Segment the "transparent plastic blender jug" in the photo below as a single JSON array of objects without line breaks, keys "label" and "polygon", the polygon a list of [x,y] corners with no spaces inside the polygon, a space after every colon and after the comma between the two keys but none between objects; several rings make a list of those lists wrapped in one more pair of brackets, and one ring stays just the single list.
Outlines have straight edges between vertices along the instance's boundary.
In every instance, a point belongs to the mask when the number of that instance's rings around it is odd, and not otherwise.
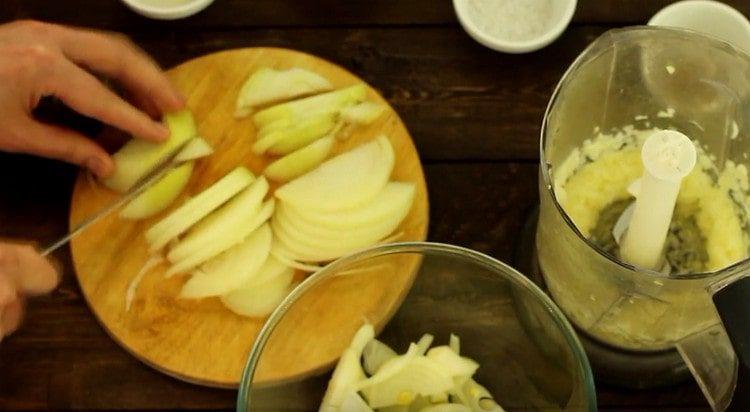
[{"label": "transparent plastic blender jug", "polygon": [[[567,71],[551,98],[542,128],[540,182],[540,211],[536,242],[539,264],[546,286],[557,304],[583,334],[608,347],[637,356],[677,350],[697,380],[713,408],[722,411],[729,405],[736,382],[737,361],[720,316],[713,301],[721,287],[743,277],[748,270],[747,183],[745,166],[750,148],[749,116],[750,111],[750,56],[725,43],[690,31],[650,27],[635,27],[608,31],[587,48]],[[711,272],[670,274],[636,268],[620,261],[585,237],[564,209],[561,186],[570,173],[570,155],[600,133],[629,133],[668,128],[682,132],[694,141],[716,166],[711,175],[717,182],[728,167],[740,178],[721,187],[736,201],[736,212],[744,240],[743,258],[730,266]],[[738,307],[750,317],[750,302]],[[733,344],[740,337],[728,327]],[[589,161],[584,154],[580,154],[579,165]],[[610,146],[600,150],[619,150]]]}]

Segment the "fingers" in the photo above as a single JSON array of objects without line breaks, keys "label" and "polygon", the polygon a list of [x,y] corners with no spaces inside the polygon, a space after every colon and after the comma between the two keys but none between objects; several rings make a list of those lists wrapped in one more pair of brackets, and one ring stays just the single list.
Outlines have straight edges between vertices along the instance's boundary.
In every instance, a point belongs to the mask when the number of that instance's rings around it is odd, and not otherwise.
[{"label": "fingers", "polygon": [[46,85],[46,92],[55,95],[73,109],[85,115],[96,118],[106,123],[131,133],[136,136],[155,141],[162,140],[169,135],[168,129],[162,124],[154,120],[128,103],[102,84],[99,80],[89,73],[67,60],[61,58],[55,68],[50,80],[50,83]]},{"label": "fingers", "polygon": [[130,92],[126,95],[126,99],[150,116],[152,118],[156,119],[161,118],[162,114],[162,110],[158,108],[154,102],[147,96],[140,94]]},{"label": "fingers", "polygon": [[61,39],[61,46],[66,56],[76,63],[84,65],[95,71],[103,73],[118,80],[128,88],[134,94],[148,97],[162,113],[182,109],[185,103],[184,98],[172,85],[156,63],[124,37],[107,33],[88,30],[62,28]]},{"label": "fingers", "polygon": [[23,304],[25,295],[37,295],[50,292],[58,284],[59,278],[58,273],[53,264],[42,256],[30,245],[11,243],[0,243],[0,340],[15,331],[20,326],[23,315]]},{"label": "fingers", "polygon": [[17,299],[6,305],[0,309],[0,337],[7,336],[17,330],[21,323],[23,315],[23,304],[21,299]]},{"label": "fingers", "polygon": [[54,266],[45,258],[38,253],[32,246],[15,244],[0,244],[0,277],[4,277],[11,282],[17,292],[29,295],[38,295],[48,293],[54,289],[59,281],[58,273]]},{"label": "fingers", "polygon": [[106,177],[114,171],[114,164],[108,153],[95,142],[84,136],[67,128],[41,123],[28,119],[20,125],[24,135],[22,145],[18,150],[45,157],[56,159],[86,167],[99,177]]},{"label": "fingers", "polygon": [[13,282],[5,276],[0,275],[0,308],[1,308],[17,299],[17,295]]}]

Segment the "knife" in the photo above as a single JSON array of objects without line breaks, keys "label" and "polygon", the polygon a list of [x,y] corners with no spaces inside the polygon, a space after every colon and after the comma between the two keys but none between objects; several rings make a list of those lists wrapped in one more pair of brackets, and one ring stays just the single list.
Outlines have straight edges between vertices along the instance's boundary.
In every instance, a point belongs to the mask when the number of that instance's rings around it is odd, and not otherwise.
[{"label": "knife", "polygon": [[163,157],[151,171],[142,177],[124,194],[114,202],[101,209],[74,227],[68,234],[48,245],[41,253],[42,256],[47,256],[68,242],[87,228],[104,217],[108,215],[133,199],[157,182],[169,171],[187,162],[188,161],[175,161],[178,154],[189,144],[196,139],[191,138],[180,144]]}]

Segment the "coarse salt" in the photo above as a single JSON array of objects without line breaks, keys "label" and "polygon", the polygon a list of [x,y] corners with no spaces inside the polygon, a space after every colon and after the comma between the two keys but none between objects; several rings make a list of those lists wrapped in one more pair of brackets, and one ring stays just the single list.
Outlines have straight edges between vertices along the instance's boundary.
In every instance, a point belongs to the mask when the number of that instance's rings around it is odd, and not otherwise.
[{"label": "coarse salt", "polygon": [[548,30],[552,17],[552,0],[468,0],[468,11],[470,19],[475,22],[481,31],[494,38],[513,41],[524,41],[536,39]]}]

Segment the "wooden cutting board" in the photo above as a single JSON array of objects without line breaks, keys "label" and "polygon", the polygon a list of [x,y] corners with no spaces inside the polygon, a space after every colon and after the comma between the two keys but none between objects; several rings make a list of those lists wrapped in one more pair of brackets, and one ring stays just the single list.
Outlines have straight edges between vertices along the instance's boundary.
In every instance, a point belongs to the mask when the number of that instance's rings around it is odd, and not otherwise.
[{"label": "wooden cutting board", "polygon": [[[91,308],[107,332],[126,350],[145,363],[178,379],[209,386],[237,387],[252,344],[265,320],[241,317],[224,308],[218,299],[184,300],[176,298],[185,277],[164,278],[166,265],[160,265],[146,275],[137,289],[130,310],[125,309],[126,289],[149,257],[143,232],[189,196],[193,196],[239,165],[244,165],[258,175],[273,158],[251,154],[256,131],[250,118],[238,120],[233,117],[236,94],[249,74],[261,66],[279,68],[302,67],[322,74],[338,88],[363,81],[342,68],[317,57],[291,50],[272,48],[249,48],[221,52],[193,59],[168,71],[169,78],[188,97],[188,106],[194,113],[200,134],[216,148],[213,155],[197,162],[193,175],[182,197],[164,213],[140,222],[127,221],[113,214],[92,226],[71,242],[72,257],[81,289]],[[413,256],[384,271],[371,270],[363,276],[345,277],[318,291],[299,314],[301,327],[282,328],[269,344],[266,367],[260,367],[256,381],[270,383],[293,380],[323,371],[332,365],[363,316],[380,326],[387,322],[408,290],[420,260]],[[414,182],[417,188],[413,208],[398,230],[404,233],[398,240],[425,240],[428,223],[428,200],[422,168],[414,144],[398,116],[389,105],[389,111],[370,126],[357,128],[350,139],[336,143],[335,153],[343,152],[383,134],[389,137],[397,155],[392,180]],[[114,200],[117,195],[90,181],[82,173],[76,182],[71,203],[70,221],[71,227]],[[374,89],[369,88],[369,100],[388,104]]]}]

